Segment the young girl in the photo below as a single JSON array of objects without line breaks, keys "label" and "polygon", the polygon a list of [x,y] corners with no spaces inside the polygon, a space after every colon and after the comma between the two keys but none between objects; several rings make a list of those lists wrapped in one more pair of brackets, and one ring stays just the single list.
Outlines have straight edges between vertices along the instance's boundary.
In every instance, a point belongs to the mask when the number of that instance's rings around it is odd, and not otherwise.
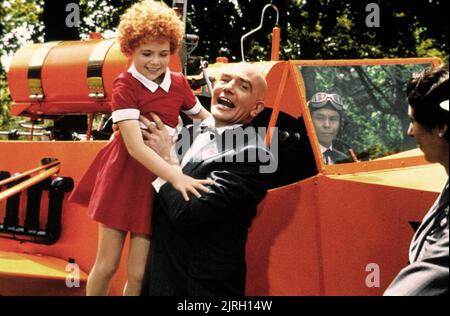
[{"label": "young girl", "polygon": [[139,123],[139,114],[151,119],[149,112],[154,112],[160,117],[170,132],[174,133],[180,110],[195,119],[205,119],[209,114],[196,99],[186,80],[181,74],[170,72],[168,68],[170,56],[178,50],[183,36],[183,24],[172,9],[161,2],[145,0],[132,6],[121,18],[119,29],[119,40],[122,52],[133,61],[128,71],[120,74],[114,81],[112,96],[112,122],[117,123],[120,133],[100,151],[71,196],[70,200],[87,206],[89,216],[99,222],[99,237],[96,261],[87,281],[87,295],[106,295],[112,278],[118,268],[125,237],[129,231],[131,236],[127,267],[128,279],[124,289],[124,295],[139,295],[150,246],[151,228],[152,182],[156,175],[170,182],[188,200],[188,191],[200,197],[198,190],[207,191],[204,185],[212,182],[209,180],[199,180],[183,175],[180,169],[170,165],[144,144]]}]

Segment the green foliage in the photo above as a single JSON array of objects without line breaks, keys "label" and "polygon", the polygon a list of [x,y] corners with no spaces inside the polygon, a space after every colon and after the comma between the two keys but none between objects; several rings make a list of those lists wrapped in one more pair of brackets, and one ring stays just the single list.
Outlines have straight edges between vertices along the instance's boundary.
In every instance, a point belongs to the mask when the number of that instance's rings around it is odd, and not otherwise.
[{"label": "green foliage", "polygon": [[187,33],[199,35],[200,39],[199,46],[195,52],[196,55],[203,56],[208,60],[214,61],[217,56],[225,56],[232,60],[240,59],[239,40],[239,36],[240,32],[236,34],[236,30],[240,29],[239,23],[242,19],[232,3],[228,1],[218,1],[198,0],[189,2]]},{"label": "green foliage", "polygon": [[10,120],[9,109],[11,100],[7,86],[6,75],[6,69],[8,61],[14,52],[24,45],[31,42],[42,40],[43,29],[43,25],[40,21],[40,15],[42,12],[42,7],[43,1],[25,0],[10,0],[2,2],[0,9],[0,19],[1,23],[0,32],[0,50],[2,53],[0,64],[0,129],[8,129],[16,124],[16,120]]},{"label": "green foliage", "polygon": [[[392,1],[385,1],[379,2],[380,12],[380,28],[370,28],[366,26],[365,19],[370,12],[366,12],[366,6],[370,1],[336,1],[318,0],[316,1],[304,1],[299,7],[294,0],[289,10],[288,29],[285,48],[286,56],[292,59],[361,58],[404,57],[429,56],[446,56],[448,51],[448,23],[446,24],[447,2],[430,0]],[[424,19],[424,12],[429,10],[433,12]],[[429,42],[426,47],[418,48],[425,42]]]},{"label": "green foliage", "polygon": [[134,0],[80,0],[80,10],[83,14],[80,29],[80,34],[82,38],[87,38],[90,32],[97,32],[104,33],[110,31],[115,31],[119,23],[120,16],[124,13],[126,9],[130,7],[134,3],[138,1]]},{"label": "green foliage", "polygon": [[6,82],[6,76],[4,72],[3,72],[1,73],[0,74],[0,92],[1,96],[0,101],[0,127],[1,129],[5,127],[8,123],[9,119],[9,110],[10,98]]},{"label": "green foliage", "polygon": [[[448,50],[449,34],[447,18],[448,1],[437,0],[379,1],[381,20],[381,28],[368,28],[364,20],[368,14],[365,10],[367,4],[374,1],[362,0],[272,0],[280,11],[281,43],[281,59],[326,59],[436,56],[448,61]],[[61,0],[51,2],[50,0],[4,0],[0,9],[0,46],[3,56],[10,55],[28,41],[43,41],[44,37],[54,39],[73,39],[73,33],[64,38],[61,33],[65,31],[51,29],[53,19],[59,19],[59,26],[66,15],[64,3],[71,2],[80,3],[81,25],[75,34],[84,38],[92,31],[103,32],[114,31],[117,27],[120,15],[136,0]],[[187,33],[200,35],[200,42],[194,54],[213,62],[217,56],[226,56],[232,61],[241,60],[240,41],[241,36],[259,25],[262,8],[270,1],[236,0],[237,6],[229,0],[188,0],[188,14]],[[250,36],[243,44],[247,60],[267,60],[270,56],[271,31],[275,23],[275,12],[269,8],[266,15],[265,23],[260,31]],[[4,125],[8,118],[9,97],[6,88],[4,64],[0,74],[0,124]],[[42,12],[44,7],[55,11],[47,15]],[[172,0],[164,0],[167,4],[172,5]]]},{"label": "green foliage", "polygon": [[[448,25],[447,20],[448,2],[432,0],[386,1],[379,2],[381,18],[381,28],[370,28],[366,26],[365,19],[370,12],[366,12],[366,5],[375,1],[347,0],[272,0],[280,12],[280,26],[282,30],[281,47],[281,59],[320,59],[410,57],[436,56],[448,61]],[[225,56],[232,60],[241,60],[240,41],[241,36],[259,25],[262,8],[270,1],[239,0],[237,9],[228,1],[190,0],[188,32],[198,34],[201,40],[195,54],[203,56],[212,61],[218,56]],[[270,56],[271,30],[275,23],[275,12],[270,9],[266,11],[265,23],[260,31],[251,35],[243,45],[248,60],[267,60]]]},{"label": "green foliage", "polygon": [[[80,34],[82,38],[87,38],[90,32],[99,32],[109,37],[109,36],[113,35],[119,24],[121,15],[133,4],[140,0],[79,0],[80,10],[82,13],[82,18],[80,28]],[[172,2],[169,0],[163,1],[171,7]]]},{"label": "green foliage", "polygon": [[0,8],[1,31],[0,36],[0,48],[2,52],[2,55],[13,53],[27,42],[31,42],[42,39],[43,30],[43,26],[40,20],[40,16],[42,13],[42,9],[43,1],[25,0],[9,0],[3,2]]}]

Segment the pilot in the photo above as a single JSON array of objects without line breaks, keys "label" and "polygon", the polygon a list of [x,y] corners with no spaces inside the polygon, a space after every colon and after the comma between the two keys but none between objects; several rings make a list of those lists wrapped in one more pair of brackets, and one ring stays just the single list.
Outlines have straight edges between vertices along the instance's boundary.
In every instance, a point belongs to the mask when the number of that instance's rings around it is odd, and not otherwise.
[{"label": "pilot", "polygon": [[348,162],[350,159],[349,155],[345,153],[349,149],[348,145],[336,139],[342,127],[345,119],[344,116],[342,99],[340,95],[336,94],[331,94],[323,92],[316,92],[311,98],[308,103],[317,137],[318,137],[320,149],[325,163],[330,164]]}]

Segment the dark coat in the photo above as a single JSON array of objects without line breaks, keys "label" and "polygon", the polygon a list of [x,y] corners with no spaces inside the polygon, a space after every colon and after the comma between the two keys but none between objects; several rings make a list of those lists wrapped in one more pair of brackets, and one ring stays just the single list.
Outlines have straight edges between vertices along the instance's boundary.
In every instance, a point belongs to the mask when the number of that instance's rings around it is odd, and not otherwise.
[{"label": "dark coat", "polygon": [[[210,185],[210,193],[203,193],[201,199],[190,195],[190,202],[185,202],[179,192],[174,189],[170,183],[164,184],[158,193],[154,207],[153,220],[153,233],[150,272],[148,276],[147,294],[154,295],[198,296],[227,295],[245,295],[246,267],[245,253],[248,230],[255,215],[258,203],[263,199],[269,186],[270,174],[260,173],[261,162],[228,162],[232,159],[237,160],[252,151],[269,153],[261,140],[257,146],[253,146],[258,135],[252,132],[248,141],[244,144],[235,144],[230,148],[222,148],[218,155],[201,162],[188,162],[183,169],[183,173],[199,179],[212,178],[216,184]],[[224,131],[223,137],[229,131]]]},{"label": "dark coat", "polygon": [[396,296],[410,295],[415,296],[425,296],[448,295],[449,287],[449,188],[447,182],[446,186],[440,196],[425,217],[422,223],[418,229],[411,243],[409,256],[410,264],[403,269],[393,281],[383,295]]}]

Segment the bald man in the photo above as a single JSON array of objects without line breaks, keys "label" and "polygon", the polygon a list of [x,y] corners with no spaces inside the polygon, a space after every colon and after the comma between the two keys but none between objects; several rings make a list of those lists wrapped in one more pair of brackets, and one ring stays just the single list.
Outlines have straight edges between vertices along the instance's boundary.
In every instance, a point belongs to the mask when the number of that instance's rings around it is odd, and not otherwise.
[{"label": "bald man", "polygon": [[[267,88],[267,83],[256,67],[249,64],[239,64],[229,70],[222,73],[214,88],[211,103],[211,116],[199,126],[195,126],[187,136],[194,136],[188,149],[179,160],[170,159],[169,148],[161,149],[162,139],[159,135],[165,132],[158,118],[154,117],[157,128],[147,124],[152,131],[154,147],[160,146],[157,151],[170,163],[179,164],[185,174],[202,179],[208,178],[215,181],[200,198],[192,195],[187,203],[171,184],[156,180],[154,186],[158,193],[153,210],[153,232],[151,261],[146,278],[145,293],[150,295],[203,296],[244,295],[246,276],[245,250],[248,230],[255,215],[257,206],[266,194],[271,174],[263,172],[262,162],[254,157],[272,156],[250,123],[264,108],[264,98]],[[231,137],[236,137],[237,141],[229,141]],[[181,143],[186,143],[186,139],[181,139]],[[245,133],[245,139],[239,139]]]}]

